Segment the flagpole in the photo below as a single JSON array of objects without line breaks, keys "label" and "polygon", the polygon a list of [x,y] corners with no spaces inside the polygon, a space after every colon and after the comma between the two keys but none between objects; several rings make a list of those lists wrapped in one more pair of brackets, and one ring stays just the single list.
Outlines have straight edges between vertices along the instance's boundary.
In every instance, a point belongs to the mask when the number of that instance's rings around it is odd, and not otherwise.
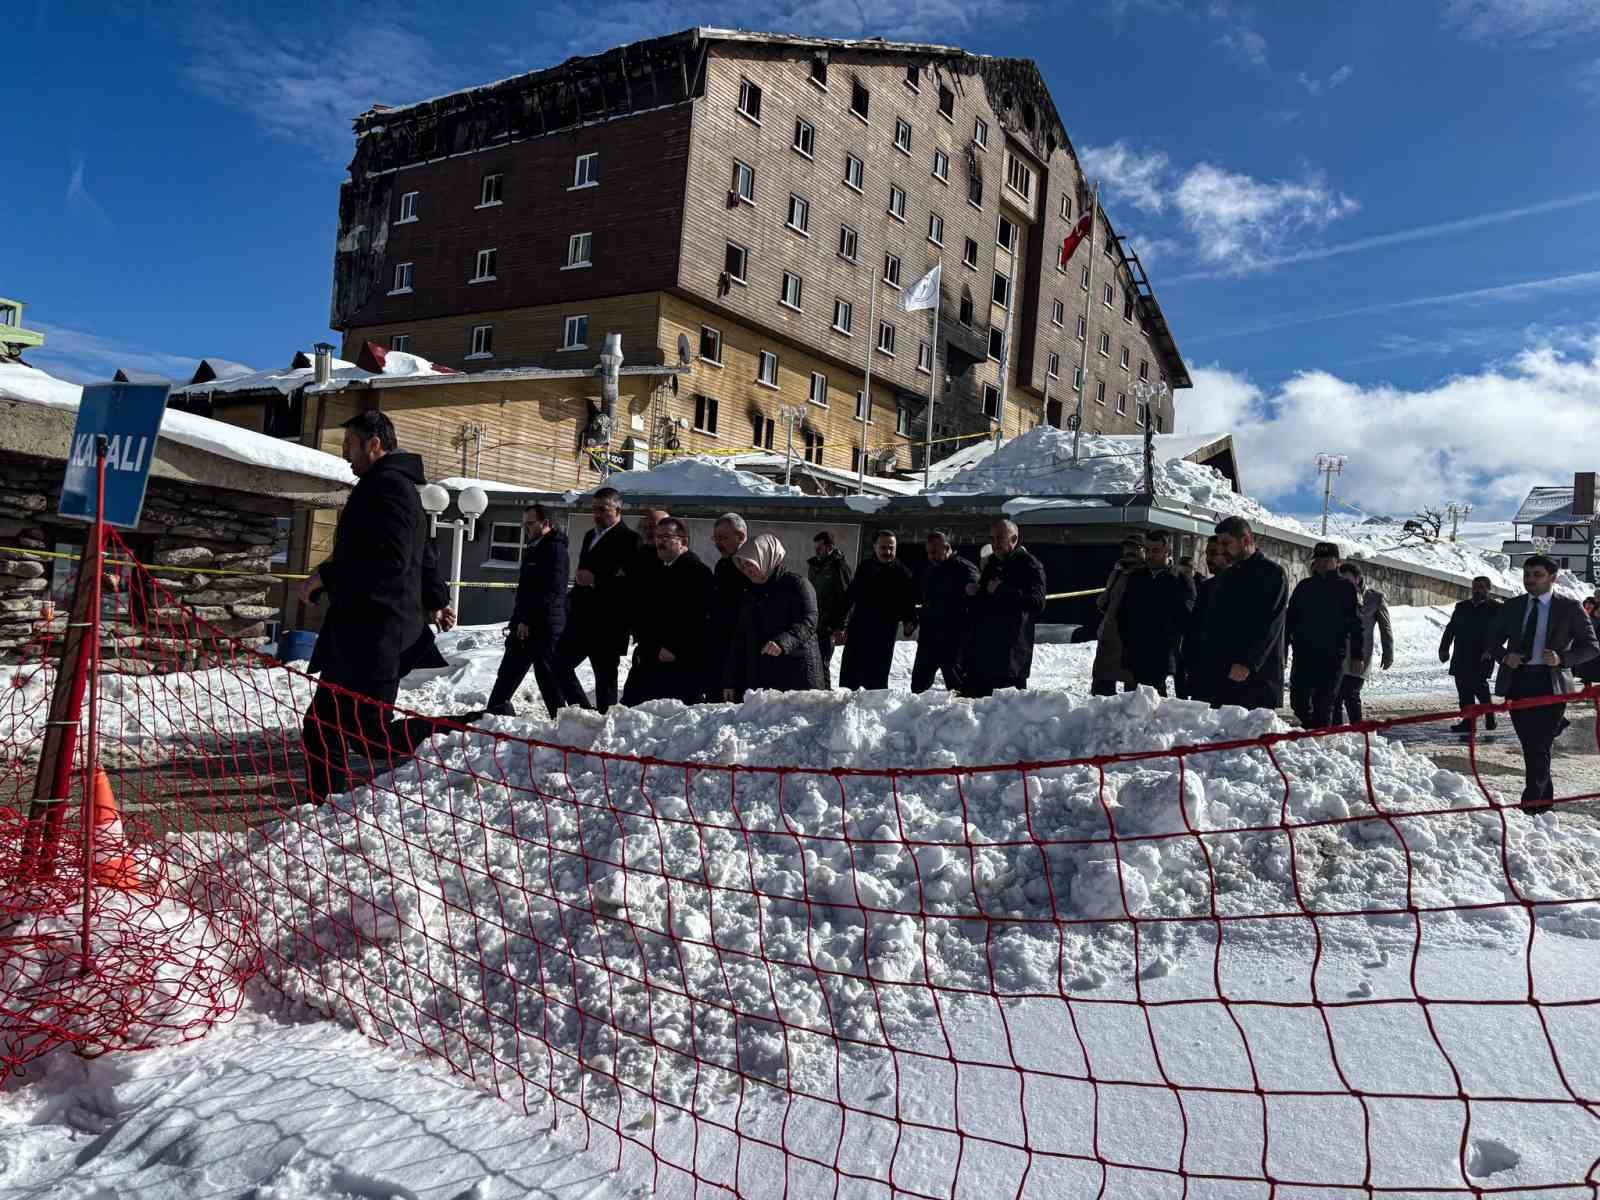
[{"label": "flagpole", "polygon": [[878,280],[872,279],[869,285],[869,323],[864,377],[863,400],[860,413],[861,427],[861,451],[858,464],[858,493],[864,495],[865,470],[868,452],[869,421],[872,404],[870,390],[873,357],[877,335],[875,316],[875,305]]},{"label": "flagpole", "polygon": [[939,372],[938,340],[942,294],[942,255],[937,268],[939,286],[935,290],[933,310],[932,340],[930,344],[930,379],[925,434],[924,461],[924,489],[931,487],[931,452],[933,436],[935,399]]},{"label": "flagpole", "polygon": [[1078,374],[1077,401],[1076,411],[1077,419],[1073,442],[1073,460],[1075,464],[1079,461],[1082,430],[1084,415],[1084,399],[1087,386],[1087,348],[1089,332],[1089,321],[1093,300],[1093,280],[1095,231],[1098,223],[1098,181],[1092,191],[1092,207],[1088,241],[1089,245],[1088,280],[1084,313],[1084,326]]}]

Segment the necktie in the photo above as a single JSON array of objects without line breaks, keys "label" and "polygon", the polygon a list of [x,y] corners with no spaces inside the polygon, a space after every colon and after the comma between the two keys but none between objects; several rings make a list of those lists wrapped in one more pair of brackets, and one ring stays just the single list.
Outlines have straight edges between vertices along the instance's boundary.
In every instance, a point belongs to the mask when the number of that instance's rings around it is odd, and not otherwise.
[{"label": "necktie", "polygon": [[1527,605],[1527,616],[1524,624],[1519,652],[1525,663],[1532,658],[1536,637],[1539,606],[1537,600],[1530,596]]}]

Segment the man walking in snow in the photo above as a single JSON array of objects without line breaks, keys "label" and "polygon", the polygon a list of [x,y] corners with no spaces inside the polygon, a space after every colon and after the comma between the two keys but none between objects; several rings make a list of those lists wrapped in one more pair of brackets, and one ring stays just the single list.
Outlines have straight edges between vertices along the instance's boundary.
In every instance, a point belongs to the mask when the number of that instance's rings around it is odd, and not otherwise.
[{"label": "man walking in snow", "polygon": [[1220,549],[1219,540],[1215,534],[1208,537],[1205,547],[1206,575],[1196,580],[1196,603],[1187,626],[1184,639],[1184,658],[1187,675],[1188,698],[1210,702],[1213,698],[1216,670],[1210,660],[1204,632],[1211,602],[1220,574],[1227,568],[1227,561]]},{"label": "man walking in snow", "polygon": [[358,480],[339,515],[332,554],[300,585],[301,596],[311,602],[326,594],[329,604],[308,669],[321,679],[302,723],[307,789],[313,803],[347,788],[349,737],[358,738],[366,757],[388,752],[387,720],[398,691],[403,656],[419,641],[424,625],[423,573],[428,526],[416,489],[426,480],[420,456],[399,450],[393,423],[384,413],[365,410],[344,423],[343,455]]},{"label": "man walking in snow", "polygon": [[[1293,657],[1291,669],[1291,707],[1305,730],[1330,727],[1346,661],[1353,646],[1359,650],[1363,641],[1356,593],[1337,573],[1340,558],[1336,544],[1322,541],[1314,547],[1310,575],[1296,585],[1287,608],[1286,630]],[[1358,660],[1364,673],[1365,662]]]},{"label": "man walking in snow", "polygon": [[1105,587],[1095,601],[1101,616],[1096,637],[1097,645],[1091,669],[1091,695],[1115,695],[1120,681],[1126,689],[1133,686],[1133,676],[1124,663],[1122,648],[1120,611],[1126,592],[1129,576],[1143,567],[1145,556],[1144,541],[1138,537],[1123,540],[1120,559],[1112,570]]},{"label": "man walking in snow", "polygon": [[[1568,694],[1576,690],[1570,670],[1600,656],[1600,642],[1580,602],[1553,592],[1558,567],[1553,558],[1534,554],[1523,565],[1525,595],[1504,605],[1490,639],[1490,654],[1500,663],[1495,693],[1509,700]],[[1511,711],[1511,721],[1521,743],[1526,771],[1521,808],[1532,815],[1552,808],[1554,797],[1551,769],[1552,745],[1564,723],[1564,702]]]},{"label": "man walking in snow", "polygon": [[832,688],[832,664],[835,646],[835,634],[843,628],[848,610],[848,595],[853,579],[853,572],[842,552],[838,550],[830,531],[822,530],[813,537],[814,556],[807,562],[807,576],[816,595],[818,611],[818,640],[825,687]]},{"label": "man walking in snow", "polygon": [[1362,640],[1351,644],[1333,713],[1333,724],[1355,724],[1363,720],[1361,691],[1374,654],[1381,647],[1381,669],[1387,671],[1393,666],[1394,642],[1390,615],[1383,592],[1366,588],[1359,566],[1347,561],[1337,569],[1339,576],[1351,586],[1358,599],[1358,615],[1362,630]]},{"label": "man walking in snow", "polygon": [[743,598],[749,583],[734,557],[748,539],[748,527],[741,515],[730,511],[716,519],[711,537],[720,555],[713,568],[713,581],[708,613],[704,681],[704,697],[714,704],[722,699],[727,656],[734,641]]},{"label": "man walking in snow", "polygon": [[688,547],[689,533],[683,521],[663,515],[653,525],[653,543],[661,567],[651,582],[651,590],[636,626],[637,643],[622,702],[630,706],[656,699],[671,698],[692,704],[703,692],[708,612],[713,584],[712,570]]},{"label": "man walking in snow", "polygon": [[916,622],[915,589],[909,569],[897,559],[897,537],[891,530],[878,530],[873,543],[873,557],[858,568],[847,592],[847,613],[844,626],[834,637],[844,646],[839,684],[846,689],[887,689],[897,635],[910,636]]},{"label": "man walking in snow", "polygon": [[1124,666],[1132,673],[1136,685],[1149,685],[1161,695],[1167,696],[1167,678],[1179,669],[1179,647],[1183,631],[1191,617],[1197,596],[1192,579],[1179,573],[1170,563],[1170,540],[1165,531],[1155,530],[1145,534],[1145,564],[1128,576],[1118,622],[1122,641]]},{"label": "man walking in snow", "polygon": [[1021,545],[1017,525],[1004,517],[991,525],[991,552],[976,583],[967,585],[973,599],[972,620],[974,629],[973,676],[966,684],[965,695],[983,698],[1002,688],[1026,688],[1031,671],[1036,621],[1045,609],[1047,592],[1046,575],[1042,563]]},{"label": "man walking in snow", "polygon": [[[628,644],[631,591],[626,578],[626,569],[637,562],[640,535],[621,521],[621,500],[616,488],[604,487],[594,492],[591,509],[595,526],[584,537],[573,587],[569,597],[567,623],[558,648],[558,678],[564,703],[596,708],[603,713],[617,702],[617,668]],[[592,707],[578,680],[575,667],[587,658],[595,677],[595,702]]]},{"label": "man walking in snow", "polygon": [[525,539],[517,589],[504,652],[486,710],[492,714],[515,715],[511,701],[531,666],[548,714],[554,718],[563,702],[555,664],[556,648],[565,626],[570,559],[566,534],[555,527],[544,504],[533,504],[523,511],[522,525]]},{"label": "man walking in snow", "polygon": [[918,620],[916,656],[912,672],[911,692],[920,693],[930,689],[936,672],[942,673],[944,686],[954,694],[963,688],[961,659],[970,624],[969,617],[971,602],[967,586],[976,583],[980,573],[974,564],[956,554],[946,533],[935,529],[926,539],[928,564],[921,581],[922,602]]},{"label": "man walking in snow", "polygon": [[1275,709],[1282,705],[1284,666],[1284,631],[1289,595],[1286,572],[1258,550],[1248,521],[1236,516],[1224,519],[1216,527],[1219,550],[1229,565],[1218,577],[1206,614],[1204,642],[1213,680],[1212,705]]},{"label": "man walking in snow", "polygon": [[[1473,579],[1471,598],[1457,603],[1443,633],[1439,649],[1440,663],[1449,663],[1449,672],[1455,682],[1459,707],[1463,710],[1475,704],[1490,704],[1492,699],[1489,677],[1494,667],[1489,642],[1501,614],[1502,602],[1492,596],[1492,583],[1486,576]],[[1473,723],[1465,718],[1450,728],[1453,733],[1470,733]],[[1490,712],[1485,715],[1485,727],[1490,730],[1496,729],[1496,713]]]}]

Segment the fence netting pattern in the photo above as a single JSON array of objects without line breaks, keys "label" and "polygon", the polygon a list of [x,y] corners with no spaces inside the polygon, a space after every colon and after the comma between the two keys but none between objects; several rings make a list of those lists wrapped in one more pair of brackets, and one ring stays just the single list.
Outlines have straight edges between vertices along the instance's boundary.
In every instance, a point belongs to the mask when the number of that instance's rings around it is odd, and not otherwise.
[{"label": "fence netting pattern", "polygon": [[[650,753],[715,712],[662,706],[544,728],[589,731],[590,744],[557,744],[370,705],[331,709],[351,749],[351,791],[308,806],[300,724],[318,682],[233,642],[172,599],[158,566],[108,569],[98,699],[98,759],[121,809],[122,835],[97,836],[95,853],[129,858],[140,886],[91,890],[89,972],[79,955],[83,858],[76,791],[46,852],[28,818],[54,667],[48,630],[7,673],[0,703],[0,1074],[24,1081],[35,1058],[63,1044],[91,1054],[200,1036],[235,1010],[253,978],[399,1049],[428,1056],[515,1106],[617,1156],[647,1156],[662,1191],[694,1196],[1600,1196],[1600,847],[1587,792],[1560,800],[1558,823],[1517,812],[1514,790],[1478,771],[1476,733],[1462,745],[1468,769],[1448,772],[1394,744],[1402,727],[1313,735],[1270,733],[1263,717],[1193,717],[1223,737],[1136,749],[1082,705],[1060,721],[1077,758],[992,765],[959,762],[956,705],[930,709],[919,767],[894,769],[733,761],[713,732],[698,762]],[[828,696],[774,715],[769,754],[812,740]],[[1042,721],[1061,700],[1036,695],[959,713]],[[1593,698],[1568,713],[1594,723]]]}]

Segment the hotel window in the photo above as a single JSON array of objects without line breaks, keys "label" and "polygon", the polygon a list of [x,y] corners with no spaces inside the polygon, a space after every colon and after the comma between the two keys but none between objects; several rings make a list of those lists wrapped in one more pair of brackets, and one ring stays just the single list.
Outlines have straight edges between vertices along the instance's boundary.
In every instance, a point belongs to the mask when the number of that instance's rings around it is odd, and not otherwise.
[{"label": "hotel window", "polygon": [[933,358],[931,345],[925,341],[921,341],[918,348],[917,369],[923,372],[931,372]]},{"label": "hotel window", "polygon": [[863,161],[853,154],[847,154],[845,170],[843,181],[846,185],[858,191],[862,191],[864,170]]},{"label": "hotel window", "polygon": [[1061,300],[1057,299],[1052,301],[1051,310],[1051,322],[1058,327],[1064,325],[1064,305]]},{"label": "hotel window", "polygon": [[1009,277],[1000,272],[995,272],[993,279],[992,294],[992,302],[1003,308],[1010,308],[1011,288]]},{"label": "hotel window", "polygon": [[939,113],[948,120],[953,120],[953,116],[955,104],[955,95],[952,89],[945,85],[941,84],[939,90]]},{"label": "hotel window", "polygon": [[1087,265],[1081,269],[1080,282],[1081,290],[1087,292],[1090,287],[1090,269]]},{"label": "hotel window", "polygon": [[969,289],[964,288],[960,301],[958,318],[961,323],[969,327],[974,324],[974,300]]},{"label": "hotel window", "polygon": [[803,282],[798,274],[785,271],[782,277],[781,302],[784,306],[798,310],[801,306]]},{"label": "hotel window", "polygon": [[761,112],[762,90],[759,86],[747,79],[741,79],[738,107],[739,112],[759,124]]},{"label": "hotel window", "polygon": [[1149,380],[1149,365],[1148,360],[1141,359],[1139,364],[1138,373],[1138,377],[1142,380]]},{"label": "hotel window", "polygon": [[1070,194],[1064,192],[1061,197],[1060,206],[1060,215],[1063,220],[1071,220],[1072,216],[1072,200]]},{"label": "hotel window", "polygon": [[904,190],[897,186],[891,185],[887,211],[890,216],[903,221],[905,213],[906,197]]},{"label": "hotel window", "polygon": [[776,387],[777,383],[778,357],[775,353],[767,351],[759,352],[757,381],[767,386]]},{"label": "hotel window", "polygon": [[1014,253],[1017,245],[1018,232],[1015,224],[1003,216],[998,217],[996,241],[998,245],[1008,251]]},{"label": "hotel window", "polygon": [[1086,335],[1087,322],[1086,317],[1080,314],[1076,319],[1076,338],[1081,341],[1085,339]]},{"label": "hotel window", "polygon": [[938,246],[943,246],[944,224],[942,217],[938,214],[930,212],[929,223],[928,240]]},{"label": "hotel window", "polygon": [[834,310],[833,329],[847,335],[851,333],[853,317],[853,306],[851,302],[841,298],[836,298]]},{"label": "hotel window", "polygon": [[840,257],[852,262],[857,261],[858,245],[858,236],[857,231],[846,225],[841,225],[838,246],[838,252]]},{"label": "hotel window", "polygon": [[992,420],[998,420],[1000,413],[1000,393],[997,386],[985,383],[983,387],[983,410],[986,417]]},{"label": "hotel window", "polygon": [[1128,347],[1124,346],[1120,350],[1120,365],[1123,370],[1128,370],[1130,366],[1130,352]]},{"label": "hotel window", "polygon": [[932,176],[942,182],[948,182],[949,160],[944,151],[936,149],[933,156]]},{"label": "hotel window", "polygon": [[699,357],[702,361],[720,366],[722,362],[722,336],[719,330],[708,326],[701,326],[700,331]]},{"label": "hotel window", "polygon": [[969,175],[968,203],[976,208],[981,208],[983,200],[983,183],[980,175],[974,173]]},{"label": "hotel window", "polygon": [[825,445],[824,435],[820,432],[809,429],[802,429],[802,435],[804,460],[817,465],[822,465]]},{"label": "hotel window", "polygon": [[773,445],[775,422],[760,412],[751,412],[750,417],[752,428],[752,445],[758,449],[771,449]]},{"label": "hotel window", "polygon": [[1106,386],[1104,381],[1097,381],[1096,392],[1096,404],[1105,405]]},{"label": "hotel window", "polygon": [[416,221],[418,217],[417,208],[418,210],[419,191],[410,191],[401,196],[399,222],[404,223]]},{"label": "hotel window", "polygon": [[592,233],[586,232],[570,236],[566,268],[582,268],[592,266]]},{"label": "hotel window", "polygon": [[968,236],[965,240],[963,259],[963,265],[976,269],[978,265],[978,256],[979,250],[977,240]]},{"label": "hotel window", "polygon": [[895,147],[903,153],[909,154],[911,147],[911,136],[912,132],[910,124],[902,118],[896,118],[895,137]]},{"label": "hotel window", "polygon": [[825,54],[813,54],[810,63],[809,80],[826,92],[828,60]]},{"label": "hotel window", "polygon": [[733,163],[731,190],[739,201],[753,204],[754,188],[754,175],[753,168],[736,158]]},{"label": "hotel window", "polygon": [[794,136],[792,145],[793,149],[809,159],[814,155],[815,136],[815,129],[811,123],[801,118],[796,118]]},{"label": "hotel window", "polygon": [[987,352],[990,359],[999,362],[1004,361],[1004,333],[999,327],[991,327],[989,331]]},{"label": "hotel window", "polygon": [[988,127],[985,121],[981,117],[975,120],[973,139],[978,146],[986,148],[988,143]]},{"label": "hotel window", "polygon": [[595,186],[599,183],[599,155],[596,151],[576,156],[572,190]]},{"label": "hotel window", "polygon": [[1135,300],[1132,292],[1125,290],[1124,295],[1123,319],[1132,324],[1134,317],[1134,310]]},{"label": "hotel window", "polygon": [[899,257],[892,254],[885,254],[883,277],[884,282],[896,287],[900,285],[901,263]]},{"label": "hotel window", "polygon": [[746,282],[746,273],[748,261],[748,250],[729,241],[726,245],[725,264],[725,270],[731,280],[742,284]]},{"label": "hotel window", "polygon": [[475,269],[471,282],[490,281],[496,278],[496,268],[497,250],[492,248],[480,250],[476,253]]},{"label": "hotel window", "polygon": [[414,264],[410,262],[402,262],[395,265],[391,294],[404,293],[412,291]]},{"label": "hotel window", "polygon": [[906,67],[905,74],[905,84],[912,92],[918,92],[920,85],[920,65],[913,64]]},{"label": "hotel window", "polygon": [[481,184],[479,208],[502,204],[503,184],[503,174],[492,174],[483,176]]},{"label": "hotel window", "polygon": [[896,335],[897,331],[894,325],[885,321],[880,321],[878,332],[877,349],[889,356],[893,356],[895,352]]},{"label": "hotel window", "polygon": [[1017,157],[1013,155],[1008,155],[1007,164],[1007,186],[1023,198],[1030,199],[1033,183],[1033,174],[1030,168]]},{"label": "hotel window", "polygon": [[852,86],[851,111],[865,121],[869,114],[870,96],[868,90],[860,80],[860,78],[852,79]]},{"label": "hotel window", "polygon": [[1126,393],[1118,392],[1115,412],[1119,415],[1127,415]]},{"label": "hotel window", "polygon": [[1073,387],[1073,391],[1081,391],[1084,377],[1083,368],[1075,368],[1074,374]]},{"label": "hotel window", "polygon": [[828,385],[827,376],[820,372],[812,372],[810,378],[808,402],[821,407],[828,407]]},{"label": "hotel window", "polygon": [[1103,356],[1108,356],[1111,344],[1109,334],[1103,332],[1099,335],[1097,348],[1099,354]]},{"label": "hotel window", "polygon": [[1104,306],[1110,309],[1113,305],[1113,300],[1114,290],[1110,282],[1103,285],[1102,297]]},{"label": "hotel window", "polygon": [[569,316],[565,318],[562,350],[587,349],[587,338],[588,316],[584,315]]},{"label": "hotel window", "polygon": [[906,405],[898,405],[896,412],[896,422],[895,431],[897,435],[909,437],[911,433],[911,411]]},{"label": "hotel window", "polygon": [[1047,358],[1047,374],[1051,377],[1059,377],[1059,355],[1055,352],[1049,352]]},{"label": "hotel window", "polygon": [[800,233],[807,233],[809,224],[809,201],[797,194],[791,194],[788,213],[788,227]]},{"label": "hotel window", "polygon": [[717,434],[718,412],[718,402],[716,398],[697,393],[695,397],[694,430],[713,435]]},{"label": "hotel window", "polygon": [[493,324],[475,325],[471,332],[469,358],[482,358],[491,357],[493,353]]},{"label": "hotel window", "polygon": [[411,335],[407,334],[396,334],[391,336],[389,350],[399,352],[410,352],[411,344]]},{"label": "hotel window", "polygon": [[872,424],[867,408],[865,392],[858,390],[855,396],[855,421],[865,421]]},{"label": "hotel window", "polygon": [[520,561],[523,541],[523,530],[520,522],[493,522],[491,526],[487,559],[491,562],[513,564]]}]

